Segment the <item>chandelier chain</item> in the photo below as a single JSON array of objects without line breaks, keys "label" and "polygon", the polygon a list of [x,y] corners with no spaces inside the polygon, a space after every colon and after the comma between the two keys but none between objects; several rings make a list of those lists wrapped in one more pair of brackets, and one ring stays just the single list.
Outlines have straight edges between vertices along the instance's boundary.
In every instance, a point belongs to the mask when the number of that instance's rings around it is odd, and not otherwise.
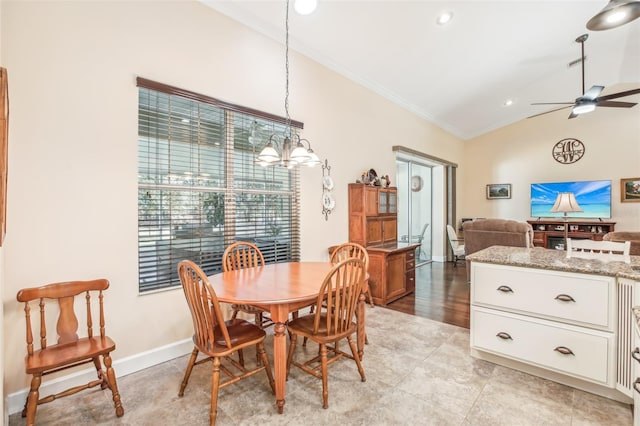
[{"label": "chandelier chain", "polygon": [[289,0],[287,0],[286,3],[285,35],[285,73],[286,77],[285,94],[285,102],[284,102],[286,117],[286,127],[285,132],[288,132],[291,137],[291,121],[289,111]]}]

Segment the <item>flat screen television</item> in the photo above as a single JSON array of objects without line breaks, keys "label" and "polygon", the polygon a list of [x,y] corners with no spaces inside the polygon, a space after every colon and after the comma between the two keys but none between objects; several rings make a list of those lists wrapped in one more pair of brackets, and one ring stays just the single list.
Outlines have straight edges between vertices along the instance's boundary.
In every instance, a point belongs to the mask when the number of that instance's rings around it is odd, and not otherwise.
[{"label": "flat screen television", "polygon": [[573,192],[580,207],[582,208],[583,212],[568,213],[568,217],[587,218],[611,218],[611,181],[605,180],[599,180],[597,181],[563,182],[547,183],[537,183],[531,184],[531,217],[562,217],[564,213],[555,213],[550,211],[554,204],[558,193],[563,192]]}]

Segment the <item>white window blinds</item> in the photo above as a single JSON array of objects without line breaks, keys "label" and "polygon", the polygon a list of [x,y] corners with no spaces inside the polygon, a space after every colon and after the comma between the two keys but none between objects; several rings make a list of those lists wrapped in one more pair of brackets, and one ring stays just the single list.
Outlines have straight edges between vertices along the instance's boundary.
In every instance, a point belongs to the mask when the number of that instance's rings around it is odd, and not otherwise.
[{"label": "white window blinds", "polygon": [[236,241],[250,241],[260,248],[267,263],[299,260],[299,171],[280,167],[262,167],[255,162],[256,155],[274,132],[283,132],[285,119],[139,78],[138,157],[138,194],[139,288],[141,292],[180,285],[176,265],[183,259],[194,260],[208,275],[221,272],[221,258],[225,247]]}]

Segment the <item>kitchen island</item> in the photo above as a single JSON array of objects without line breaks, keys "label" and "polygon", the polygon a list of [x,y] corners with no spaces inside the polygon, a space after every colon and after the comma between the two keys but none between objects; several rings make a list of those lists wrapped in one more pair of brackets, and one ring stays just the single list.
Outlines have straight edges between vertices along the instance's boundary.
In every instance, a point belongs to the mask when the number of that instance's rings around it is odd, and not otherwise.
[{"label": "kitchen island", "polygon": [[470,347],[472,356],[627,403],[632,403],[635,374],[633,362],[635,316],[631,307],[640,304],[640,256],[631,256],[630,263],[566,257],[565,251],[541,248],[524,248],[493,246],[467,256],[471,263],[471,302]]}]

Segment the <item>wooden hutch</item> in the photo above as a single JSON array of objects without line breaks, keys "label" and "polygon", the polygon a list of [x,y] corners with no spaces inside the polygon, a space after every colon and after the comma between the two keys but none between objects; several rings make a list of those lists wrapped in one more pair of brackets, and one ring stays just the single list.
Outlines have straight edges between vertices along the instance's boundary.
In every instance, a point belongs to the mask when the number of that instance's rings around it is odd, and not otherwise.
[{"label": "wooden hutch", "polygon": [[380,304],[386,304],[403,296],[415,290],[415,250],[420,244],[397,243],[397,188],[392,187],[388,188],[358,184],[349,184],[349,241],[364,245],[369,255],[369,283],[371,294],[375,303]]}]

